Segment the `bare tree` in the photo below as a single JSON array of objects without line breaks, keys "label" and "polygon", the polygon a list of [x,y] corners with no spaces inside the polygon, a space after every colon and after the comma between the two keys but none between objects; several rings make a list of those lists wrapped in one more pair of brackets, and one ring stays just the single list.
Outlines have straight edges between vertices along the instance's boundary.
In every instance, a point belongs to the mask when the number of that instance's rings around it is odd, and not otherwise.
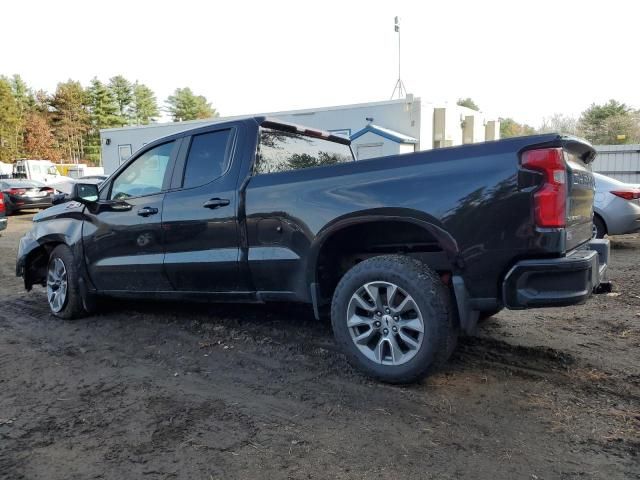
[{"label": "bare tree", "polygon": [[556,113],[549,117],[545,117],[539,130],[540,133],[559,133],[575,135],[579,135],[578,125],[578,121],[576,118],[559,113]]}]

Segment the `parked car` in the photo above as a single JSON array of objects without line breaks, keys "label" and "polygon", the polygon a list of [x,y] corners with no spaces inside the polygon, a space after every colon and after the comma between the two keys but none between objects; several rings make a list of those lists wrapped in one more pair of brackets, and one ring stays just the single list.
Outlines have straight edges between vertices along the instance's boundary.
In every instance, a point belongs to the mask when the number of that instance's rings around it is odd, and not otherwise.
[{"label": "parked car", "polygon": [[614,235],[631,233],[640,231],[640,185],[625,183],[618,180],[598,173],[594,173],[595,183],[593,234],[595,238],[603,238],[605,234]]},{"label": "parked car", "polygon": [[51,313],[62,318],[75,319],[95,310],[97,297],[253,302],[288,301],[308,303],[318,318],[330,313],[334,334],[350,362],[365,372],[384,381],[400,383],[417,380],[450,357],[460,330],[471,332],[480,318],[504,307],[515,309],[571,305],[585,301],[605,279],[609,250],[608,240],[592,240],[593,177],[587,166],[596,154],[591,145],[577,138],[548,134],[358,161],[354,161],[349,140],[329,133],[259,117],[216,124],[166,137],[145,146],[99,186],[78,183],[67,201],[35,216],[33,228],[20,241],[16,270],[28,290],[34,285],[45,285]]},{"label": "parked car", "polygon": [[6,210],[3,195],[0,195],[0,232],[6,229],[8,224],[8,221],[6,217]]},{"label": "parked car", "polygon": [[25,209],[41,209],[50,207],[52,204],[52,198],[55,191],[52,187],[47,186],[40,182],[31,180],[17,179],[5,179],[0,181],[0,188],[4,201],[6,214],[11,215],[17,211]]}]

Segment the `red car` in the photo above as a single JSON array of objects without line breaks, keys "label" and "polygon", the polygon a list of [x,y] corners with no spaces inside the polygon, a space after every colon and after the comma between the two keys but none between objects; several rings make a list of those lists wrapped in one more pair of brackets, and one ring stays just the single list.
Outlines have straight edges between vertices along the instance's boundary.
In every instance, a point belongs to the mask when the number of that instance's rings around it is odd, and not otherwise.
[{"label": "red car", "polygon": [[17,211],[24,209],[42,209],[50,207],[52,203],[52,198],[55,191],[53,188],[47,186],[40,182],[22,179],[6,179],[0,181],[0,190],[2,193],[6,215],[10,215]]},{"label": "red car", "polygon": [[6,216],[6,211],[4,201],[4,196],[0,194],[0,231],[4,231],[7,227],[7,223],[8,223]]}]

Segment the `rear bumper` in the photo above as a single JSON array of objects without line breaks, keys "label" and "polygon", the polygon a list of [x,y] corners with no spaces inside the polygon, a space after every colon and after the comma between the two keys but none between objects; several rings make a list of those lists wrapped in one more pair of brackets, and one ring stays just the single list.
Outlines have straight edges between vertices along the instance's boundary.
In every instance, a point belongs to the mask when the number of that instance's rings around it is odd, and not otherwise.
[{"label": "rear bumper", "polygon": [[506,307],[512,309],[519,309],[573,305],[584,302],[601,283],[605,282],[610,249],[608,240],[592,240],[585,249],[575,250],[568,255],[560,258],[523,260],[515,264],[507,274],[503,282],[503,301]]},{"label": "rear bumper", "polygon": [[15,211],[25,209],[36,209],[47,208],[52,205],[51,200],[33,199],[26,199],[8,203],[10,208]]}]

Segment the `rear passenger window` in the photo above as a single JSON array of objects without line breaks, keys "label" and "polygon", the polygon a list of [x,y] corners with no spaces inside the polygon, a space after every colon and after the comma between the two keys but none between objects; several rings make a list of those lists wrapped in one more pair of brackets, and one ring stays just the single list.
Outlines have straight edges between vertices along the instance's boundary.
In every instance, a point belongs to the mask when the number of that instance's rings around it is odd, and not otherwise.
[{"label": "rear passenger window", "polygon": [[229,155],[228,151],[231,137],[231,130],[221,130],[215,132],[207,133],[193,136],[187,158],[183,182],[183,188],[191,188],[204,185],[221,176],[226,170],[228,165]]},{"label": "rear passenger window", "polygon": [[349,146],[344,144],[285,131],[262,128],[260,132],[260,152],[254,168],[254,173],[259,174],[283,172],[321,166],[333,165],[341,163],[353,161],[352,153]]}]

